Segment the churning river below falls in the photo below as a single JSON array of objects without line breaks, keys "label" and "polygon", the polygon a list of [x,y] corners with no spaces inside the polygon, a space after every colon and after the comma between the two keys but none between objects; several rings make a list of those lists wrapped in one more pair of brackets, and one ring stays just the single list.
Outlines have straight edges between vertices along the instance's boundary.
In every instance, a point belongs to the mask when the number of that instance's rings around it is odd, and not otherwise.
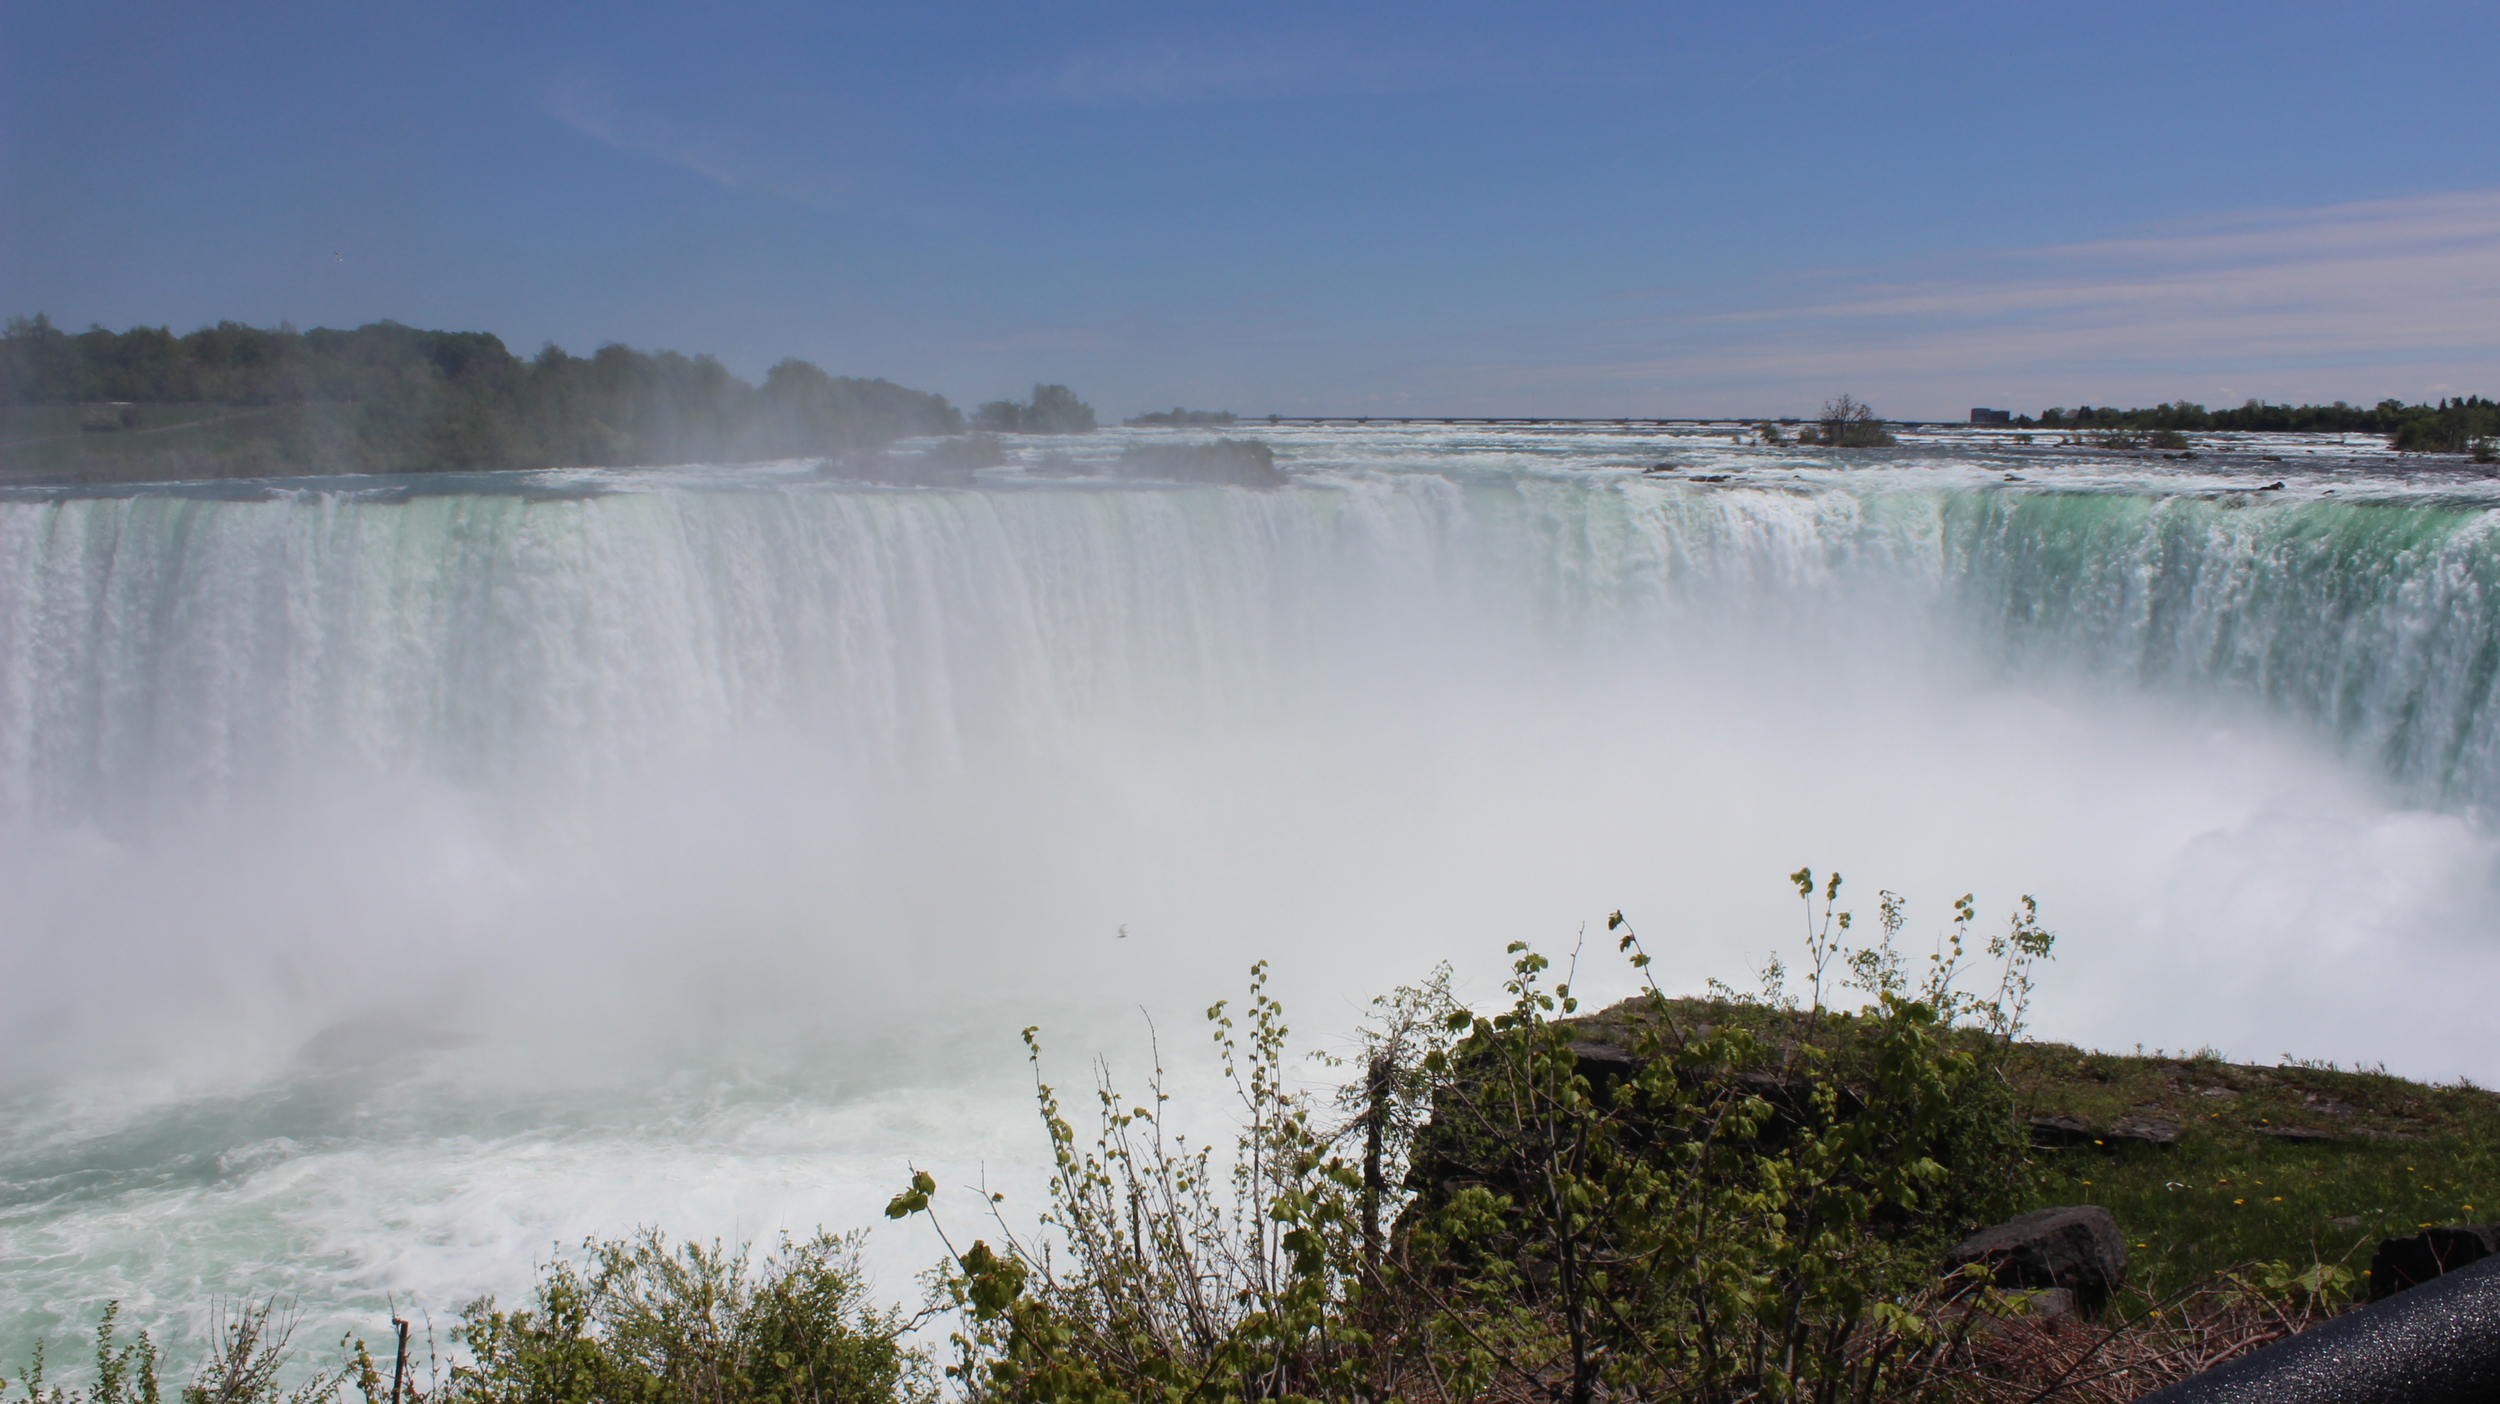
[{"label": "churning river below falls", "polygon": [[[1608,1000],[1635,988],[1601,931],[1612,909],[1634,920],[1671,992],[1736,983],[1799,935],[1792,869],[1841,870],[1859,907],[1896,889],[1926,943],[1969,891],[1991,924],[2028,892],[2060,935],[2033,1027],[2087,1044],[2358,1060],[2429,1078],[2500,1075],[2493,806],[2500,803],[2500,485],[2467,467],[2324,438],[2213,435],[2191,461],[1944,430],[1848,453],[1743,443],[1733,426],[1252,426],[1290,480],[1273,491],[1118,480],[1109,465],[1140,430],[1023,441],[970,487],[888,488],[823,478],[810,463],[0,493],[0,1374],[43,1337],[69,1355],[106,1298],[188,1355],[217,1297],[291,1296],[316,1347],[413,1304],[438,1326],[479,1293],[516,1297],[552,1252],[647,1225],[730,1241],[869,1225],[915,1164],[933,1169],[966,1220],[982,1180],[1027,1213],[1046,1158],[1018,1030],[1039,1024],[1051,1080],[1082,1089],[1097,1058],[1133,1085],[1159,1044],[1184,1115],[1223,1128],[1201,1018],[1267,959],[1302,1048],[1343,1049],[1367,999],[1449,960],[1468,999],[1496,999],[1507,941],[1580,956],[1581,991]],[[916,1223],[878,1228],[866,1252],[882,1296],[909,1300],[939,1245]]]}]

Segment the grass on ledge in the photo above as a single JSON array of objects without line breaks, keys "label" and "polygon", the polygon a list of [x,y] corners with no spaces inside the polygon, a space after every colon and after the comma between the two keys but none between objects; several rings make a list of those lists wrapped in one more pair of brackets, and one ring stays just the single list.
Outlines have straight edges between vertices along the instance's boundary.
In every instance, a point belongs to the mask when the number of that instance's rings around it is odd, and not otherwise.
[{"label": "grass on ledge", "polygon": [[2034,1115],[2072,1117],[2098,1134],[2124,1116],[2165,1119],[2181,1128],[2171,1147],[2113,1142],[2035,1149],[2035,1206],[2093,1202],[2109,1208],[2129,1238],[2131,1278],[2158,1293],[2248,1262],[2341,1263],[2363,1284],[2371,1252],[2383,1238],[2411,1235],[2427,1225],[2500,1221],[2500,1095],[2469,1085],[2433,1086],[2385,1074],[2294,1064],[2269,1067],[2227,1063],[2215,1057],[2113,1056],[2059,1044],[2025,1043],[2014,1048],[2007,1070],[2018,1104]]}]

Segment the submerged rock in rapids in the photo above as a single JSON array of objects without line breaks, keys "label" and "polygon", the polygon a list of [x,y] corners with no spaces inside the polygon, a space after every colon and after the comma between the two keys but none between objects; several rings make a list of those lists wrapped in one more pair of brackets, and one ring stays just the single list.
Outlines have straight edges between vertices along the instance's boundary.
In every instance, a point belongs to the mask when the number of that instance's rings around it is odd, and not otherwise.
[{"label": "submerged rock in rapids", "polygon": [[1131,445],[1123,451],[1117,464],[1120,476],[1183,482],[1263,488],[1283,486],[1287,478],[1276,469],[1274,452],[1264,441],[1219,439],[1209,444],[1152,443]]},{"label": "submerged rock in rapids", "polygon": [[465,1034],[419,1025],[396,1011],[384,1009],[331,1024],[306,1041],[297,1052],[294,1060],[300,1068],[323,1073],[355,1071],[414,1057],[424,1053],[463,1046],[471,1041]]}]

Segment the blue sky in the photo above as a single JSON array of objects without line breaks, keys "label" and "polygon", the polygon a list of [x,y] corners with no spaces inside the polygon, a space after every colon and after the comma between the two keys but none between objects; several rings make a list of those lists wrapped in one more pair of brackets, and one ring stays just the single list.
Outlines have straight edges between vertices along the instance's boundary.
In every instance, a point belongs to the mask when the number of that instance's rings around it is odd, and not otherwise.
[{"label": "blue sky", "polygon": [[498,333],[518,351],[618,342],[714,353],[750,377],[785,355],[980,401],[1063,380],[1112,415],[1181,403],[1251,412],[1669,414],[1800,412],[1846,390],[1897,416],[1959,415],[1971,406],[2420,397],[2500,390],[2500,6],[2459,4],[1059,5],[129,5],[12,0],[0,8],[0,311],[79,325],[398,321]]}]

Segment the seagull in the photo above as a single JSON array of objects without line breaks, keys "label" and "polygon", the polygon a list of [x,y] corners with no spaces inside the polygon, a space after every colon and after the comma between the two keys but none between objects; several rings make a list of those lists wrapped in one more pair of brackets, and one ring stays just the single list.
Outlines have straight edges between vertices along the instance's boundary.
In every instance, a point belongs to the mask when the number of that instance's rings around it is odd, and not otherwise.
[{"label": "seagull", "polygon": [[1118,928],[1117,935],[1119,939],[1126,939],[1129,933],[1125,924],[1121,924]]}]

